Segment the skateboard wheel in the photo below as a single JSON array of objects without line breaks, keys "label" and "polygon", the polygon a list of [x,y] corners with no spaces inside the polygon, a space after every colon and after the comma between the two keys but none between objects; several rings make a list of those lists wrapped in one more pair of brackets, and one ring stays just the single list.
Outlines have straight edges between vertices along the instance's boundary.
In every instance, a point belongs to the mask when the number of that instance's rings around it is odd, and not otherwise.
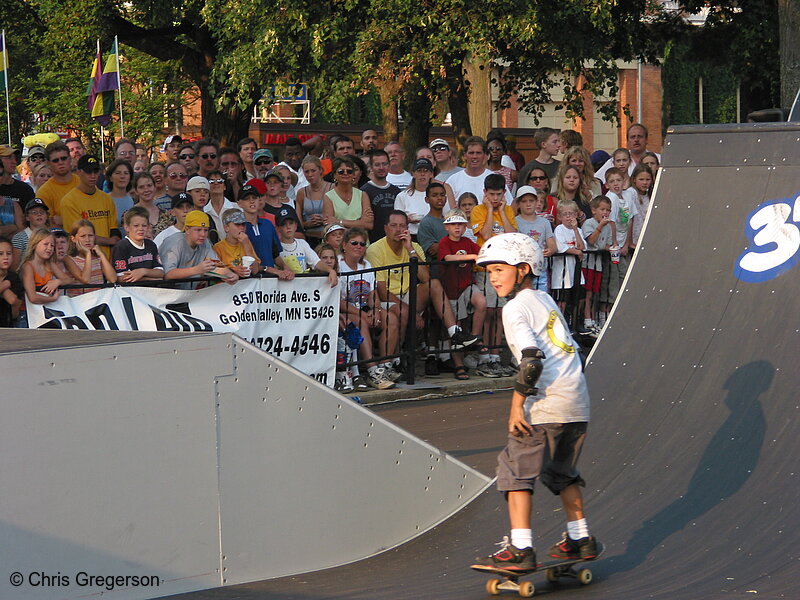
[{"label": "skateboard wheel", "polygon": [[559,580],[559,576],[557,570],[553,568],[550,568],[546,570],[546,578],[548,582],[554,583],[558,581]]},{"label": "skateboard wheel", "polygon": [[533,583],[529,581],[524,581],[519,584],[518,594],[522,597],[527,598],[533,597],[535,590]]},{"label": "skateboard wheel", "polygon": [[489,594],[494,596],[499,594],[500,592],[498,587],[501,582],[499,579],[489,579],[486,583],[486,590]]},{"label": "skateboard wheel", "polygon": [[592,570],[585,568],[578,571],[577,578],[582,585],[586,585],[590,584],[593,578]]}]

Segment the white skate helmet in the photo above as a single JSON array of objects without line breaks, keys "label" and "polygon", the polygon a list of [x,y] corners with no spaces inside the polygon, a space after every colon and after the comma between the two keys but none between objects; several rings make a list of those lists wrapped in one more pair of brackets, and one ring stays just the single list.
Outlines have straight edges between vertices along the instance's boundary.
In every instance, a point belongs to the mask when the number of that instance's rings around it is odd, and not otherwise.
[{"label": "white skate helmet", "polygon": [[537,277],[542,274],[544,259],[541,248],[530,236],[520,233],[505,233],[490,238],[481,248],[476,263],[482,266],[499,263],[507,264],[513,266],[526,263],[530,266],[532,274]]}]

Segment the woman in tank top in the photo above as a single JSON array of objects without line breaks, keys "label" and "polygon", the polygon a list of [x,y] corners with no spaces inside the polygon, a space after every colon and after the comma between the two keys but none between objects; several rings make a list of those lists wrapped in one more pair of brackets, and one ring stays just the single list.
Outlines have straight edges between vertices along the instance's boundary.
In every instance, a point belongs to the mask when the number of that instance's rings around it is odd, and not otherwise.
[{"label": "woman in tank top", "polygon": [[338,157],[333,160],[334,188],[326,193],[323,200],[323,214],[325,225],[336,223],[346,228],[355,227],[360,227],[368,230],[372,230],[374,219],[370,203],[369,196],[354,186],[355,182],[355,164],[349,157]]}]

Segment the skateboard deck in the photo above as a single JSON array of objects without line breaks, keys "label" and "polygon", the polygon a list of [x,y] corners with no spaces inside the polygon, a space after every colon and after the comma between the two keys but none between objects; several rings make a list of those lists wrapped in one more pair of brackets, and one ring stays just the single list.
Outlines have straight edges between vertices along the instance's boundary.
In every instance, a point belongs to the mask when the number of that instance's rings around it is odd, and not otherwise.
[{"label": "skateboard deck", "polygon": [[545,571],[547,580],[553,584],[563,577],[573,578],[583,585],[588,585],[593,578],[592,570],[587,567],[574,568],[579,563],[593,562],[600,558],[605,549],[601,543],[598,549],[597,557],[589,560],[581,559],[557,559],[551,558],[538,563],[535,569],[530,569],[522,571],[511,570],[481,565],[471,565],[472,570],[497,575],[504,579],[493,578],[486,582],[486,591],[492,595],[497,595],[502,591],[509,591],[516,592],[522,597],[532,597],[535,592],[534,584],[529,581],[520,581],[521,577],[540,571]]}]

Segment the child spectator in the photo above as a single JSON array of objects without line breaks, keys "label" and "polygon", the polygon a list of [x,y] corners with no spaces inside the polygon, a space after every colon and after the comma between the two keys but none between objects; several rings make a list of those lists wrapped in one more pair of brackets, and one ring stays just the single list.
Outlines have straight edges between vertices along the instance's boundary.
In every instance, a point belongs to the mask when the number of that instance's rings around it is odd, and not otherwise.
[{"label": "child spectator", "polygon": [[[222,279],[229,284],[235,284],[238,280],[238,276],[223,266],[208,239],[208,234],[210,226],[210,217],[202,211],[192,210],[186,217],[184,233],[167,237],[160,250],[166,279],[179,279],[192,278],[210,275]],[[192,289],[190,284],[178,284],[177,287]]]},{"label": "child spectator", "polygon": [[448,234],[443,224],[445,220],[443,213],[444,207],[447,203],[446,191],[443,183],[436,181],[431,181],[426,191],[425,200],[429,207],[427,214],[420,220],[418,231],[418,242],[428,256],[437,257],[439,241]]},{"label": "child spectator", "polygon": [[342,254],[342,243],[344,234],[346,230],[343,226],[337,223],[333,223],[324,227],[322,240],[323,242],[332,246],[339,256]]},{"label": "child spectator", "polygon": [[[160,233],[153,240],[160,249],[166,239],[173,235],[184,231],[186,215],[193,209],[193,204],[191,196],[185,192],[180,192],[172,197],[170,214],[174,218],[175,222]],[[148,213],[148,230],[149,228],[149,211]]]},{"label": "child spectator", "polygon": [[[449,213],[443,224],[447,234],[437,243],[438,259],[447,263],[441,267],[441,282],[446,296],[451,305],[456,321],[460,322],[472,315],[471,334],[480,339],[486,317],[487,305],[486,298],[474,282],[474,265],[479,249],[476,243],[466,238],[464,234],[468,227],[468,220],[462,210],[456,209]],[[461,353],[453,353],[453,360],[456,366],[454,375],[456,379],[465,380],[469,378]],[[484,349],[480,354],[478,368],[489,363],[488,351]],[[495,371],[492,366],[489,371]]]},{"label": "child spectator", "polygon": [[616,168],[611,168],[606,171],[607,196],[612,203],[610,218],[614,223],[616,231],[615,245],[619,246],[620,258],[619,263],[610,263],[607,290],[607,303],[612,304],[616,297],[626,274],[629,262],[629,253],[633,245],[632,232],[633,222],[637,214],[636,199],[636,192],[633,188],[623,189],[624,173]]},{"label": "child spectator", "polygon": [[[539,192],[531,186],[521,186],[517,192],[516,201],[520,212],[516,218],[518,231],[531,237],[543,251],[543,255],[546,259],[556,253],[556,244],[553,234],[553,230],[549,220],[543,216],[546,199],[544,192]],[[544,267],[540,276],[536,278],[534,288],[549,293],[548,269]],[[542,171],[537,168],[531,172]]]},{"label": "child spectator", "polygon": [[632,226],[632,248],[635,249],[638,245],[643,226],[649,210],[654,176],[652,171],[647,165],[640,163],[634,169],[631,175],[632,188],[636,193],[635,205],[637,214]]},{"label": "child spectator", "polygon": [[646,151],[642,156],[640,163],[644,165],[649,167],[654,178],[660,166],[660,161],[658,155],[655,153],[650,151]]},{"label": "child spectator", "polygon": [[8,238],[0,236],[0,327],[6,328],[13,327],[16,320],[19,315],[24,289],[19,275],[11,269],[14,254],[12,245]]},{"label": "child spectator", "polygon": [[619,148],[612,153],[612,163],[614,167],[620,170],[624,177],[622,189],[626,189],[630,187],[630,183],[629,176],[631,164],[631,156],[630,151],[626,148]]},{"label": "child spectator", "polygon": [[[210,200],[210,185],[207,178],[197,175],[189,179],[186,190],[192,198],[194,210],[203,211],[209,213],[206,209]],[[210,219],[209,239],[212,245],[218,243],[220,236],[216,228],[216,224],[213,218]]]},{"label": "child spectator", "polygon": [[[581,188],[581,175],[576,166],[562,164],[558,172],[557,187],[557,194],[558,202],[568,201],[575,202],[579,209],[585,201],[587,206],[590,199],[582,195]],[[578,219],[579,224],[583,222],[587,216],[583,210],[579,210]],[[556,224],[558,215],[558,209],[556,209]]]},{"label": "child spectator", "polygon": [[[365,229],[354,227],[346,232],[343,243],[343,256],[338,262],[338,268],[342,278],[340,312],[343,330],[350,323],[358,327],[364,339],[359,348],[359,360],[370,360],[374,357],[372,334],[373,330],[379,332],[379,353],[385,356],[396,354],[398,347],[398,324],[396,316],[382,308],[377,298],[374,272],[359,273],[358,275],[347,275],[354,272],[373,268],[365,257],[368,235]],[[395,386],[394,382],[399,376],[389,364],[372,363],[368,363],[366,380],[369,386],[379,389],[389,389]]]},{"label": "child spectator", "polygon": [[[594,321],[594,298],[600,294],[603,269],[603,256],[599,251],[607,251],[614,242],[614,223],[610,220],[611,206],[611,200],[605,196],[599,196],[591,200],[592,218],[585,221],[580,230],[586,241],[586,250],[594,252],[587,252],[582,271],[584,279],[585,301],[583,314],[584,318],[583,329],[595,335],[599,333],[601,327]],[[608,313],[608,306],[604,304],[599,307],[599,312]]]},{"label": "child spectator", "polygon": [[516,232],[515,216],[505,197],[506,188],[503,176],[494,173],[485,177],[483,202],[474,208],[470,216],[472,228],[477,238],[479,246],[493,236],[502,233]]},{"label": "child spectator", "polygon": [[310,246],[305,239],[294,237],[297,231],[298,219],[294,210],[288,207],[279,211],[276,217],[277,230],[282,248],[280,256],[286,266],[296,274],[309,272],[313,269],[328,274],[328,280],[331,287],[335,287],[339,281],[336,270],[321,262],[318,256]]},{"label": "child spectator", "polygon": [[241,188],[237,204],[244,213],[246,219],[245,230],[252,244],[261,265],[261,272],[273,274],[282,280],[290,280],[294,278],[294,271],[285,268],[283,260],[280,256],[281,246],[278,234],[272,222],[264,218],[259,217],[261,198],[258,189],[254,186],[247,184]]},{"label": "child spectator", "polygon": [[75,283],[74,279],[69,274],[65,262],[70,246],[69,235],[62,229],[56,228],[52,230],[55,241],[55,252],[53,258],[54,264],[59,267],[66,276],[61,282],[61,285],[65,285]]},{"label": "child spectator", "polygon": [[[55,251],[56,245],[54,233],[44,227],[34,231],[31,236],[25,253],[22,259],[22,265],[20,269],[20,275],[25,293],[25,298],[33,304],[46,304],[56,300],[62,295],[58,287],[70,278],[55,262]],[[24,328],[28,326],[27,314],[23,303],[21,307],[19,326]]]},{"label": "child spectator", "polygon": [[[124,225],[127,235],[112,249],[112,264],[117,274],[117,281],[124,283],[134,283],[141,280],[160,280],[164,278],[164,269],[160,260],[158,248],[155,242],[147,237],[150,227],[148,210],[143,207],[134,206],[124,214]],[[181,216],[181,228],[185,217]]]},{"label": "child spectator", "polygon": [[584,255],[585,243],[578,227],[578,221],[579,209],[577,203],[570,201],[561,201],[558,205],[558,215],[560,223],[554,230],[558,254],[552,258],[552,272],[551,289],[561,311],[565,309],[569,293],[574,284],[574,279],[576,260],[582,260]]},{"label": "child spectator", "polygon": [[[107,282],[114,283],[117,279],[116,272],[109,261],[96,243],[96,239],[94,227],[90,221],[82,219],[74,224],[70,232],[70,248],[69,255],[65,257],[64,262],[68,273],[75,279],[77,283],[102,285]],[[72,297],[93,291],[100,288],[77,288],[68,290],[68,295]]]},{"label": "child spectator", "polygon": [[[246,233],[246,218],[243,212],[238,207],[228,209],[223,212],[221,220],[226,237],[214,245],[214,249],[222,262],[240,277],[244,278],[259,272],[261,263],[256,254],[255,250]],[[245,256],[253,259],[249,266],[245,266]]]},{"label": "child spectator", "polygon": [[[458,209],[462,210],[468,220],[471,220],[471,213],[478,203],[477,197],[472,192],[464,192],[459,197],[456,204]],[[468,226],[465,231],[464,236],[477,244],[477,238],[471,226]]]},{"label": "child spectator", "polygon": [[16,233],[11,240],[14,254],[14,258],[11,269],[17,269],[20,264],[20,260],[26,249],[29,238],[34,230],[41,228],[47,228],[49,220],[49,210],[45,202],[39,198],[35,198],[27,203],[24,213],[26,228],[21,231]]}]

